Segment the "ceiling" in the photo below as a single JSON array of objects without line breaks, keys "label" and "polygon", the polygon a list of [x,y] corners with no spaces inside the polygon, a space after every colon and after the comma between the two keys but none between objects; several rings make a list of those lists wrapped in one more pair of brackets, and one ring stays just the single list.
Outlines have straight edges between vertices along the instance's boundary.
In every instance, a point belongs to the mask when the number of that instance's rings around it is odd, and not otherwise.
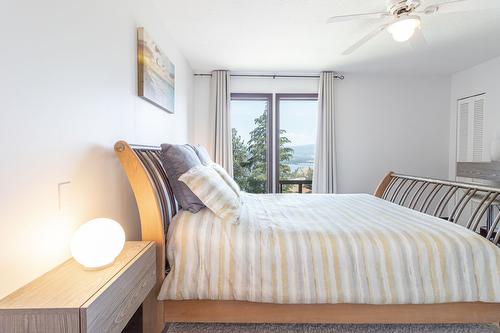
[{"label": "ceiling", "polygon": [[[156,0],[166,28],[196,72],[203,72],[215,69],[229,69],[234,71],[257,72],[315,72],[323,70],[333,70],[341,72],[372,72],[445,75],[453,73],[500,55],[500,0],[469,0],[476,3],[498,6],[494,9],[469,12],[426,16],[422,20],[422,30],[429,44],[425,49],[412,49],[408,43],[395,43],[387,32],[383,32],[349,56],[340,54],[348,47],[379,25],[381,20],[365,20],[326,24],[326,19],[331,16],[385,10],[385,0]],[[437,0],[422,0],[422,6],[433,4]]]}]

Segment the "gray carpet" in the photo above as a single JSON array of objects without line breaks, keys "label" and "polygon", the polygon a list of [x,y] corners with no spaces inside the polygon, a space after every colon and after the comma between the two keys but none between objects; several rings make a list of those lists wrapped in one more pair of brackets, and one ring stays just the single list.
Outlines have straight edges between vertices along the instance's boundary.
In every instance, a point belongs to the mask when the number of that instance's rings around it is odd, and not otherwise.
[{"label": "gray carpet", "polygon": [[465,325],[457,324],[421,325],[329,325],[295,324],[284,325],[272,324],[195,324],[173,323],[164,331],[170,333],[205,333],[209,332],[232,333],[283,333],[288,332],[293,333],[297,332],[314,333],[412,333],[500,333],[500,329],[496,325],[470,324]]}]

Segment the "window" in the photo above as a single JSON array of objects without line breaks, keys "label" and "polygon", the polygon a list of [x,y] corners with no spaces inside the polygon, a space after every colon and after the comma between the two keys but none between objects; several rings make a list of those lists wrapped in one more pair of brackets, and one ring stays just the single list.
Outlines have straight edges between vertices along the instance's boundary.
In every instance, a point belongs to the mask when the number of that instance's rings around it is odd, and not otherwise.
[{"label": "window", "polygon": [[275,94],[276,113],[273,113],[273,94],[233,93],[231,97],[231,118],[233,149],[234,178],[243,190],[250,193],[259,193],[282,192],[291,193],[311,191],[312,176],[314,171],[314,150],[316,138],[317,106],[317,94]]},{"label": "window", "polygon": [[276,155],[280,157],[276,167],[277,180],[277,187],[279,192],[288,193],[310,193],[312,189],[312,180],[314,169],[314,159],[316,139],[318,98],[317,94],[276,94],[276,128],[280,130],[276,130]]},{"label": "window", "polygon": [[270,167],[272,159],[271,152],[272,142],[272,120],[272,94],[231,94],[231,110],[233,157],[234,179],[244,191],[251,193],[265,193],[272,192],[272,168]]}]

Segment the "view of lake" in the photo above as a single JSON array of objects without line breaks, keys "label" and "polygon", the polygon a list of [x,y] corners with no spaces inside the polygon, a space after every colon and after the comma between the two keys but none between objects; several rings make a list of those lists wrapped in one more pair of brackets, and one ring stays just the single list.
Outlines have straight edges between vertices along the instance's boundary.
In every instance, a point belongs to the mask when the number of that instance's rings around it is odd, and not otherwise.
[{"label": "view of lake", "polygon": [[295,151],[291,160],[288,164],[293,172],[294,171],[301,167],[304,168],[314,168],[314,160],[315,144],[307,144],[309,145],[289,146]]}]

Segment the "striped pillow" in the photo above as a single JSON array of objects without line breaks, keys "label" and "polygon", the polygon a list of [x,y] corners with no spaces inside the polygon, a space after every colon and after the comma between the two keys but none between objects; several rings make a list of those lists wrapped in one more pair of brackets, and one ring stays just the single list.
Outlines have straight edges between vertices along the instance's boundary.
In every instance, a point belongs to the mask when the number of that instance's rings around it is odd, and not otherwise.
[{"label": "striped pillow", "polygon": [[241,190],[239,186],[234,180],[223,167],[216,163],[211,163],[210,166],[218,172],[218,173],[237,195],[239,198]]},{"label": "striped pillow", "polygon": [[195,151],[202,164],[205,165],[210,166],[215,169],[228,185],[235,191],[238,196],[240,196],[240,192],[241,190],[238,184],[234,180],[222,166],[212,161],[209,154],[206,149],[202,146],[198,144],[199,145],[190,145]]},{"label": "striped pillow", "polygon": [[241,207],[240,199],[227,183],[223,179],[215,169],[209,166],[199,165],[194,167],[179,177],[179,181],[185,183],[189,188],[203,203],[207,207],[216,215],[223,220],[233,223],[238,221]]}]

